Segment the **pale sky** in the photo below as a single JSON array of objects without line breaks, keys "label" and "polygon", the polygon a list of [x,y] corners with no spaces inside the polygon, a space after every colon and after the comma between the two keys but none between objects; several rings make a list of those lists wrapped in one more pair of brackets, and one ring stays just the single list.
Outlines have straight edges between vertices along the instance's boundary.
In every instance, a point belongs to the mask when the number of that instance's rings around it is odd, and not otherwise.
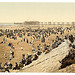
[{"label": "pale sky", "polygon": [[42,3],[38,2],[36,3],[30,2],[32,3],[20,2],[10,2],[12,3],[8,2],[2,3],[0,1],[0,23],[5,23],[3,22],[8,23],[6,22],[10,23],[17,22],[32,21],[37,21],[50,22],[48,21],[55,22],[70,22],[75,21],[75,3],[49,3],[51,2],[44,3],[46,2]]}]

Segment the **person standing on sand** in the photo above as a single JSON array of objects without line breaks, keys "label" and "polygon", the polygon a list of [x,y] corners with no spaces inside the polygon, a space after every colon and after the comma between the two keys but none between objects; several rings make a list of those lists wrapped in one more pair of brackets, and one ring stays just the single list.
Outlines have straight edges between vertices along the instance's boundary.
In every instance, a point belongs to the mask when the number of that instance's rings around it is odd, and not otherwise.
[{"label": "person standing on sand", "polygon": [[6,42],[6,40],[4,36],[3,40],[5,44]]},{"label": "person standing on sand", "polygon": [[25,54],[22,54],[22,58],[25,59]]},{"label": "person standing on sand", "polygon": [[25,37],[26,39],[25,35],[23,40],[24,40],[25,43]]},{"label": "person standing on sand", "polygon": [[14,59],[14,53],[10,48],[10,55],[11,53]]},{"label": "person standing on sand", "polygon": [[24,41],[25,43],[25,39],[24,37]]},{"label": "person standing on sand", "polygon": [[1,65],[2,63],[0,61],[0,69],[4,69],[3,68]]},{"label": "person standing on sand", "polygon": [[17,63],[16,61],[15,66],[13,69],[14,70],[18,70],[19,68],[18,64]]},{"label": "person standing on sand", "polygon": [[10,54],[9,56],[9,60],[11,60],[12,56]]},{"label": "person standing on sand", "polygon": [[27,38],[27,42],[28,44],[28,40]]},{"label": "person standing on sand", "polygon": [[6,60],[7,57],[5,53],[4,52],[4,57]]},{"label": "person standing on sand", "polygon": [[45,42],[45,38],[44,35],[41,39],[41,42],[44,43]]},{"label": "person standing on sand", "polygon": [[10,48],[10,54],[12,54],[12,50]]},{"label": "person standing on sand", "polygon": [[22,43],[22,39],[21,37],[21,41]]},{"label": "person standing on sand", "polygon": [[21,45],[21,50],[23,50],[23,47]]}]

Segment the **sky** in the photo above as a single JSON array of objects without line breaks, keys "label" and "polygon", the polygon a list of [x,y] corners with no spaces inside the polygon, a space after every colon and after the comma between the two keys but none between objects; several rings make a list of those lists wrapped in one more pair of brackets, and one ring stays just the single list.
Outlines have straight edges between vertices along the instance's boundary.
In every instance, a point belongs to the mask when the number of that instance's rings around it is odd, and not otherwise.
[{"label": "sky", "polygon": [[57,3],[43,2],[35,2],[37,3],[33,2],[0,2],[0,23],[10,23],[19,22],[30,21],[34,21],[49,22],[71,22],[75,21],[75,3],[70,2],[72,3]]}]

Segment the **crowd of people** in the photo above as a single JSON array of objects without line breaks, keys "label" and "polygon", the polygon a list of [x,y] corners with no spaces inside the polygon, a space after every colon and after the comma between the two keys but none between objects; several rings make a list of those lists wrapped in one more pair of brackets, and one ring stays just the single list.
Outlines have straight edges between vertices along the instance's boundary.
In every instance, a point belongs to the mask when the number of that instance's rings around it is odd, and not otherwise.
[{"label": "crowd of people", "polygon": [[[18,36],[21,40],[17,42],[17,44],[18,46],[20,42],[25,42],[30,45],[32,45],[32,50],[31,50],[33,53],[33,55],[30,54],[30,56],[28,53],[26,58],[25,54],[22,54],[22,59],[19,63],[18,65],[18,62],[15,62],[15,66],[13,66],[13,64],[9,62],[6,62],[2,68],[1,63],[0,64],[0,69],[6,69],[4,70],[9,72],[10,69],[17,70],[19,70],[25,66],[30,64],[31,63],[35,60],[37,60],[42,53],[48,54],[46,53],[48,53],[53,49],[57,47],[63,42],[68,39],[71,43],[70,44],[69,46],[73,48],[74,49],[73,52],[71,48],[71,50],[75,55],[75,44],[71,44],[75,42],[75,35],[69,34],[70,31],[74,29],[75,31],[74,27],[68,27],[64,28],[60,27],[54,27],[56,28],[41,29],[37,28],[39,29],[29,29],[25,30],[24,28],[22,29],[18,29],[12,30],[6,29],[4,32],[1,28],[0,30],[3,35],[0,36],[4,36],[5,34],[5,36],[1,42],[0,43],[0,44],[5,43],[7,42],[7,38],[8,38],[12,39],[17,40],[17,38]],[[11,43],[8,43],[9,48],[10,46],[10,51],[9,60],[13,60],[13,58],[15,58],[14,54],[15,54],[14,50],[15,48],[14,44],[10,42]],[[52,35],[52,34],[56,35],[55,39],[51,41],[49,41],[49,40],[48,38],[49,43],[47,45],[46,40],[46,38]],[[37,46],[37,48],[35,48],[34,43],[35,42],[37,41],[41,41],[42,44],[39,43]],[[66,30],[68,33],[68,35],[64,36],[63,35],[65,32]],[[30,37],[28,36],[32,36],[30,39],[30,42],[29,39],[26,37]],[[21,45],[21,50],[23,50],[23,48]],[[4,54],[4,55],[6,59],[6,54]],[[57,35],[60,33],[61,36]],[[75,57],[74,58],[75,60]]]}]

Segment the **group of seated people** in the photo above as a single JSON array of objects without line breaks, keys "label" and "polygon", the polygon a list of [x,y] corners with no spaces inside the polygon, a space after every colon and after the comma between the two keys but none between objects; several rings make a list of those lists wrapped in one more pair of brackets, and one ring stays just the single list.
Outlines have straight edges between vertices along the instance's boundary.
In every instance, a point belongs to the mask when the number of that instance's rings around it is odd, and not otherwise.
[{"label": "group of seated people", "polygon": [[20,61],[18,65],[16,61],[15,66],[13,69],[14,70],[19,70],[25,66],[30,64],[31,63],[35,60],[37,60],[39,55],[41,55],[41,54],[38,50],[37,54],[31,55],[27,55],[26,59],[24,54],[22,55],[23,57],[21,61]]},{"label": "group of seated people", "polygon": [[38,51],[37,54],[31,55],[27,55],[27,58],[25,58],[25,54],[22,55],[23,57],[21,61],[20,60],[19,64],[16,62],[14,67],[10,62],[6,62],[2,68],[0,64],[0,69],[5,69],[4,72],[7,72],[5,71],[10,72],[10,69],[17,70],[19,70],[25,66],[30,64],[31,63],[33,62],[31,61],[37,60],[39,55],[41,55],[40,51],[39,53]]}]

